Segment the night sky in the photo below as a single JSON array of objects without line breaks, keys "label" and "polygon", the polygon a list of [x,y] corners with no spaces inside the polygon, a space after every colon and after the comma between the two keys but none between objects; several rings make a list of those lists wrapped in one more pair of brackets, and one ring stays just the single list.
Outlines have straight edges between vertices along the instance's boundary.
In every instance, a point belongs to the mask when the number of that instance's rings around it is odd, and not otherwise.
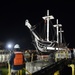
[{"label": "night sky", "polygon": [[28,19],[32,25],[35,25],[39,23],[42,19],[42,17],[46,15],[47,11],[48,9],[49,11],[51,16],[52,15],[56,18],[54,19],[59,19],[59,23],[61,23],[63,27],[65,40],[68,45],[69,43],[69,47],[75,48],[75,27],[74,29],[75,25],[75,4],[74,2],[60,1],[56,1],[58,2],[51,0],[53,1],[48,0],[48,3],[47,0],[45,1],[37,1],[33,0],[35,1],[10,1],[0,2],[0,42],[6,43],[10,41],[15,43],[19,43],[22,47],[25,47],[31,49],[29,48],[33,48],[32,42],[30,41],[32,41],[30,33],[27,27],[25,27],[25,20]]}]

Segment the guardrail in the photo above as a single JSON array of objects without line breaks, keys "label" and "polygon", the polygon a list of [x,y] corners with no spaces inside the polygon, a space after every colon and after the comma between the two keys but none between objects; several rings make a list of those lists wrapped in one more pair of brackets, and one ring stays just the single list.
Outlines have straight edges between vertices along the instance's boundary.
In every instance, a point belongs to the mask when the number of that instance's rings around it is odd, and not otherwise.
[{"label": "guardrail", "polygon": [[[62,72],[63,68],[68,67],[67,65],[72,63],[71,60],[72,59],[63,59],[60,61],[56,62],[53,64],[41,69],[41,70],[34,73],[31,75],[55,75],[55,72],[59,73]],[[58,75],[57,73],[56,75]],[[61,74],[60,73],[60,75],[61,75]],[[65,74],[64,73],[64,75],[65,75]]]},{"label": "guardrail", "polygon": [[[28,75],[75,75],[74,74],[75,69],[74,71],[75,66],[74,63],[75,65],[75,60],[67,59],[63,59],[60,61],[56,62],[51,65],[45,66],[47,67],[42,67],[42,69],[33,73],[32,73],[25,68],[23,68],[23,71],[28,72]],[[10,73],[10,65],[8,61],[8,75],[12,75]],[[21,73],[23,72],[22,71],[21,69],[18,73],[18,75],[25,75]],[[65,70],[65,73],[68,71],[69,74],[62,74]],[[73,72],[70,74],[71,70]],[[68,70],[66,69],[69,68]]]},{"label": "guardrail", "polygon": [[[33,75],[25,68],[24,67],[21,71],[20,69],[17,74],[18,75],[27,75],[26,74],[27,71],[28,75]],[[11,72],[10,69],[11,71],[9,61],[8,62],[8,75],[11,75]],[[23,74],[23,69],[25,71],[25,73]]]}]

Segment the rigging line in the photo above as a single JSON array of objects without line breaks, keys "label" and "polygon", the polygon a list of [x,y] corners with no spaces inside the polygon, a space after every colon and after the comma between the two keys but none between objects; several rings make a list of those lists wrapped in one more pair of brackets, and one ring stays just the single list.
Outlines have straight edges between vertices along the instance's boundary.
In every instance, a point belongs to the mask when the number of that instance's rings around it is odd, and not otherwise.
[{"label": "rigging line", "polygon": [[50,29],[49,32],[50,30],[49,36],[50,34],[50,40],[53,40],[53,29],[51,28],[54,28],[50,26],[49,29]]},{"label": "rigging line", "polygon": [[43,28],[41,29],[40,27],[41,34],[40,34],[45,41],[46,39],[46,25],[45,20],[42,25],[44,26],[40,26]]},{"label": "rigging line", "polygon": [[33,27],[37,27],[36,28],[41,25],[42,22],[43,24],[43,20],[33,26]]},{"label": "rigging line", "polygon": [[53,28],[53,24],[50,19],[50,22],[54,31],[54,36],[52,40],[54,40],[55,36],[56,36],[56,32],[54,26]]},{"label": "rigging line", "polygon": [[[34,33],[42,40],[41,36],[36,32],[38,31],[33,30]],[[32,38],[36,38],[34,37],[36,36],[32,35]],[[32,34],[32,32],[30,33]]]},{"label": "rigging line", "polygon": [[[39,35],[35,30],[37,27],[39,32],[41,32],[41,27],[42,27],[42,24],[44,20],[40,21],[39,23],[35,24],[33,27],[35,27],[34,31],[36,32],[36,34],[42,39],[42,36],[40,36],[41,34]],[[39,27],[39,28],[38,28]]]},{"label": "rigging line", "polygon": [[43,35],[45,35],[44,38],[46,41],[46,29],[47,29],[46,25],[46,21],[44,21],[44,31]]},{"label": "rigging line", "polygon": [[[66,43],[64,36],[63,37],[63,42]],[[63,35],[64,35],[64,34],[63,33]]]}]

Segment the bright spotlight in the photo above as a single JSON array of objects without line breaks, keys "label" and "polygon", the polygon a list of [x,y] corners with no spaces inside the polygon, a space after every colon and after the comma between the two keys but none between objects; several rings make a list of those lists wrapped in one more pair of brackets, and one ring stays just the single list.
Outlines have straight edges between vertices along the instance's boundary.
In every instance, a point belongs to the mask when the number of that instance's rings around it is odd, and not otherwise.
[{"label": "bright spotlight", "polygon": [[8,44],[8,48],[12,48],[12,45],[10,44]]},{"label": "bright spotlight", "polygon": [[13,43],[11,41],[9,44],[8,42],[6,46],[8,50],[12,50],[13,48]]}]

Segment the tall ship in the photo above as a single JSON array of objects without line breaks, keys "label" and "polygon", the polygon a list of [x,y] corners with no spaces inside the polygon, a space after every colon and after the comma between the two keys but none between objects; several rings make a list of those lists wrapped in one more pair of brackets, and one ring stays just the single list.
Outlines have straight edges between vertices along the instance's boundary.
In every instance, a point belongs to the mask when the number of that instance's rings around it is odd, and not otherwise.
[{"label": "tall ship", "polygon": [[[56,24],[53,24],[52,19],[53,21],[54,17],[53,15],[49,15],[49,10],[47,10],[47,16],[42,17],[42,18],[44,21],[43,22],[45,23],[41,23],[40,25],[31,25],[28,19],[25,21],[25,26],[27,26],[28,27],[30,31],[32,36],[33,36],[33,40],[34,42],[33,43],[35,47],[37,52],[39,53],[37,54],[45,55],[49,55],[48,59],[49,57],[50,59],[48,60],[52,60],[57,61],[57,59],[60,60],[58,59],[71,58],[71,52],[69,48],[68,48],[64,38],[63,32],[64,32],[62,28],[62,24],[60,24],[58,23],[58,19],[56,19]],[[40,28],[41,32],[39,33],[37,33],[37,27],[41,25],[41,24],[43,25],[41,27],[43,28]],[[43,35],[40,35],[41,34]]]}]

